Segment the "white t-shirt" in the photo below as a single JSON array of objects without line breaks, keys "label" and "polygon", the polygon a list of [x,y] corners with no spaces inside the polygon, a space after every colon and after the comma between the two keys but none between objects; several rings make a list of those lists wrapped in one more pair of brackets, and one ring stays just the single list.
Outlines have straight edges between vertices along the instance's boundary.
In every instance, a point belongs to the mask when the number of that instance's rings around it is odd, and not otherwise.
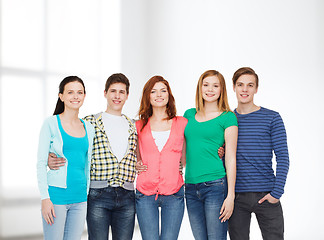
[{"label": "white t-shirt", "polygon": [[118,161],[120,162],[125,155],[128,147],[129,128],[129,124],[127,120],[124,116],[118,116],[103,112],[102,117],[103,122],[104,126],[104,129],[108,138],[113,154],[116,156]]},{"label": "white t-shirt", "polygon": [[152,135],[156,145],[157,146],[159,151],[161,152],[166,143],[168,139],[170,134],[170,130],[166,131],[152,131]]}]

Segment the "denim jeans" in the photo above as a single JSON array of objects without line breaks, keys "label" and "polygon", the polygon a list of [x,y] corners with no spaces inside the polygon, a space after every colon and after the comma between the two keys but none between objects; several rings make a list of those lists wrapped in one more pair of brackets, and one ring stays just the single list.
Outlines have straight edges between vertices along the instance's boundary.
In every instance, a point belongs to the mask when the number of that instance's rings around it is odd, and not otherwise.
[{"label": "denim jeans", "polygon": [[54,220],[54,224],[50,225],[46,223],[46,221],[42,217],[43,222],[44,240],[62,240],[60,239],[68,240],[80,240],[83,232],[86,216],[87,202],[78,203],[63,205],[54,205],[54,209],[56,217]]},{"label": "denim jeans", "polygon": [[127,190],[121,187],[107,187],[105,188],[90,188],[88,199],[87,222],[89,240],[108,240],[109,226],[111,226],[113,240],[131,240],[133,235],[135,220],[135,191]]},{"label": "denim jeans", "polygon": [[220,212],[223,202],[227,195],[227,182],[226,177],[220,179],[196,184],[185,184],[185,192],[186,202],[190,225],[195,239],[198,240],[223,240],[227,239],[227,229],[228,225],[227,221],[222,223],[220,219]]},{"label": "denim jeans", "polygon": [[[142,237],[143,240],[177,240],[184,213],[184,187],[182,186],[178,192],[174,194],[170,195],[158,195],[158,198],[156,199],[156,195],[147,196],[136,190],[136,207],[137,217]],[[161,209],[161,234],[159,234],[159,210],[159,206]]]},{"label": "denim jeans", "polygon": [[249,238],[251,215],[253,211],[255,214],[264,240],[284,240],[284,224],[283,213],[280,201],[276,204],[272,204],[265,200],[261,205],[257,202],[269,192],[249,192],[247,193],[236,193],[234,205],[234,211],[229,221],[229,233],[231,240],[248,240]]}]

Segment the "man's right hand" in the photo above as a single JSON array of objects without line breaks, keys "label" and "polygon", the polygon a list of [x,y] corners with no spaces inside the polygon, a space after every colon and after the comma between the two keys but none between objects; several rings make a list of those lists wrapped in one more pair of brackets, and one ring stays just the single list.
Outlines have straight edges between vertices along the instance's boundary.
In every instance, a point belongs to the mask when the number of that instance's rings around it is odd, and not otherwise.
[{"label": "man's right hand", "polygon": [[218,149],[218,154],[221,160],[225,154],[225,143],[223,146]]},{"label": "man's right hand", "polygon": [[142,161],[140,160],[139,159],[136,163],[135,168],[138,174],[139,174],[146,171],[147,169],[147,165],[143,165]]},{"label": "man's right hand", "polygon": [[48,167],[52,170],[58,170],[59,168],[60,167],[65,165],[66,161],[64,158],[57,158],[57,156],[53,153],[49,153],[48,158]]}]

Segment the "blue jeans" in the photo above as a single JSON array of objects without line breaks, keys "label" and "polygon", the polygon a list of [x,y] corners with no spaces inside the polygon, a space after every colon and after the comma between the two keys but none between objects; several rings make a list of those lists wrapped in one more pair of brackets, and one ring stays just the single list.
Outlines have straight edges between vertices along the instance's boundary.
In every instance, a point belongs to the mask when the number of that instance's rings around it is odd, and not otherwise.
[{"label": "blue jeans", "polygon": [[229,235],[232,240],[248,240],[249,239],[251,217],[251,213],[254,212],[255,214],[264,240],[284,240],[284,224],[283,213],[280,201],[274,204],[267,201],[265,201],[261,204],[258,203],[259,200],[269,193],[267,192],[248,192],[246,193],[236,193],[234,204],[234,211],[229,221]]},{"label": "blue jeans", "polygon": [[87,202],[82,202],[78,203],[63,205],[54,205],[54,209],[56,216],[54,219],[54,224],[50,225],[46,223],[43,217],[43,222],[44,240],[58,240],[62,239],[67,240],[80,240],[84,229],[84,225],[86,217]]},{"label": "blue jeans", "polygon": [[[142,237],[143,240],[177,240],[184,213],[184,187],[182,186],[178,192],[174,194],[170,195],[158,195],[158,197],[155,201],[156,195],[147,196],[136,190],[136,207],[137,217]],[[159,233],[159,206],[161,209],[161,236]]]},{"label": "blue jeans", "polygon": [[87,222],[89,240],[108,240],[109,226],[111,226],[112,232],[112,238],[115,240],[131,240],[133,235],[135,220],[135,195],[134,191],[127,190],[121,187],[108,187],[104,188],[90,188],[88,199]]},{"label": "blue jeans", "polygon": [[185,192],[187,209],[190,223],[193,234],[196,240],[223,240],[227,239],[227,231],[228,225],[227,221],[221,224],[220,216],[220,212],[223,202],[227,195],[227,182],[226,177],[212,181],[205,182],[197,184],[185,184]]}]

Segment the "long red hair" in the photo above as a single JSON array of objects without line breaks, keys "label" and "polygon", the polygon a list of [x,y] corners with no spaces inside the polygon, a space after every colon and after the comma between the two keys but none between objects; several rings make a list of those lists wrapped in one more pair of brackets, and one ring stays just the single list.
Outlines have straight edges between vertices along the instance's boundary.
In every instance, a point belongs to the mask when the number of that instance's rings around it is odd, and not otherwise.
[{"label": "long red hair", "polygon": [[167,80],[166,80],[161,76],[152,76],[146,83],[143,89],[141,100],[140,108],[138,113],[140,121],[141,119],[142,121],[142,125],[141,132],[148,122],[148,119],[152,116],[153,112],[152,106],[150,102],[150,97],[151,91],[157,82],[161,82],[166,85],[169,96],[169,99],[166,108],[166,112],[168,116],[165,120],[170,120],[176,116],[176,111],[175,100],[172,93],[171,89]]}]

